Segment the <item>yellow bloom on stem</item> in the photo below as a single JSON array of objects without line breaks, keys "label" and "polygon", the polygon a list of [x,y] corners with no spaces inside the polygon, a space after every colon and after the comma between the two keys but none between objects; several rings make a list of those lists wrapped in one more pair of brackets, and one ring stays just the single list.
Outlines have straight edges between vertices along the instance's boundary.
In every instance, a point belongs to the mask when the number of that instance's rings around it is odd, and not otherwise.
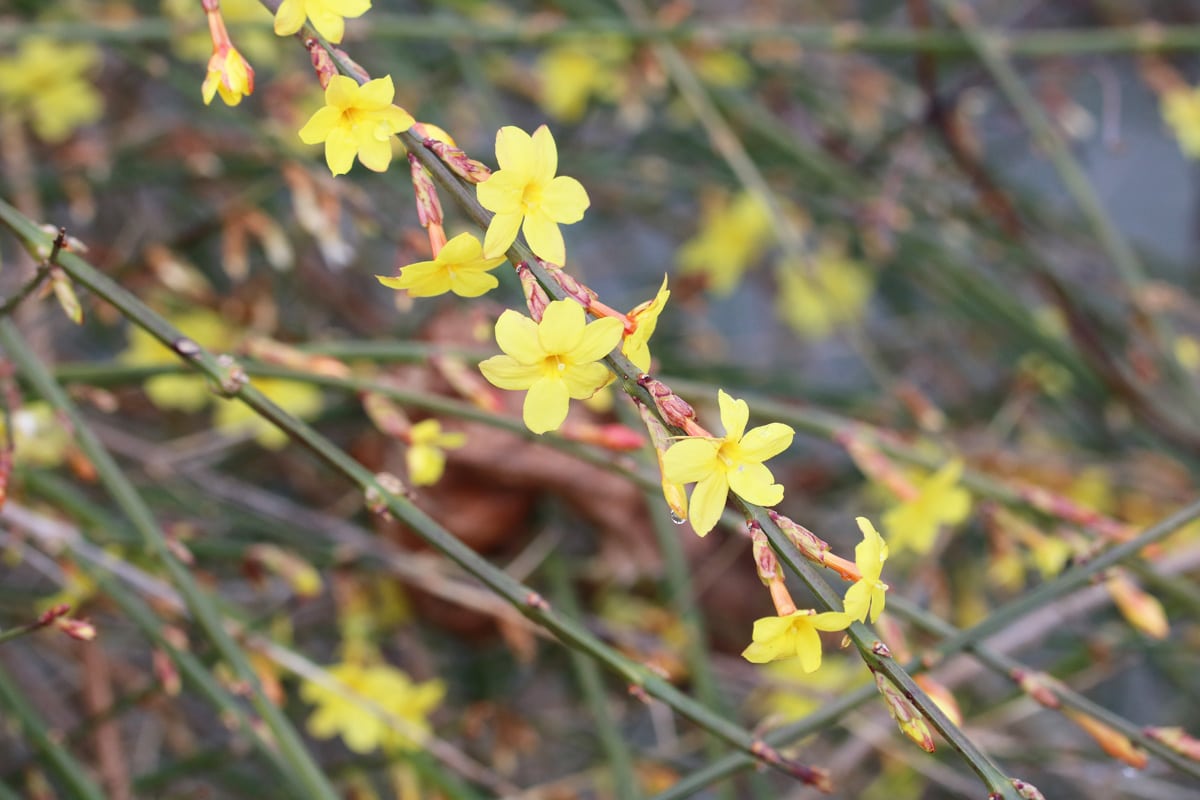
[{"label": "yellow bloom on stem", "polygon": [[1192,158],[1200,158],[1200,87],[1172,89],[1161,96],[1161,112],[1163,119],[1170,128],[1185,155]]},{"label": "yellow bloom on stem", "polygon": [[325,91],[326,106],[316,111],[300,131],[298,136],[306,144],[325,142],[326,161],[333,175],[345,174],[350,170],[356,155],[363,165],[376,172],[386,172],[392,158],[392,136],[411,127],[415,121],[407,111],[393,104],[394,86],[390,76],[373,80],[360,86],[354,79],[341,75],[331,77]]},{"label": "yellow bloom on stem", "polygon": [[627,316],[636,322],[636,329],[625,337],[621,350],[629,360],[643,372],[649,372],[651,363],[651,357],[648,345],[648,341],[656,329],[658,320],[670,295],[667,285],[667,276],[664,280],[655,297],[651,300],[641,304],[632,310]]},{"label": "yellow bloom on stem", "polygon": [[784,262],[778,270],[778,311],[780,318],[801,336],[809,339],[820,340],[828,337],[836,327],[861,317],[872,289],[871,283],[860,264],[848,257],[840,245],[823,245],[808,263]]},{"label": "yellow bloom on stem", "polygon": [[505,355],[491,357],[480,364],[480,370],[488,381],[499,388],[509,390],[528,390],[523,407],[523,419],[528,429],[539,434],[557,429],[566,418],[570,399],[587,399],[606,384],[609,373],[602,361],[620,342],[624,327],[619,320],[607,317],[587,323],[583,307],[570,299],[548,303],[540,323],[511,310],[505,310],[495,325],[496,340]]},{"label": "yellow bloom on stem", "polygon": [[217,92],[228,106],[237,106],[243,97],[252,94],[254,85],[254,71],[242,56],[238,50],[229,44],[216,48],[208,63],[206,77],[202,85],[202,95],[206,105],[210,104]]},{"label": "yellow bloom on stem", "polygon": [[307,18],[318,33],[333,43],[340,43],[344,35],[344,17],[357,18],[371,8],[371,0],[283,0],[276,13],[274,21],[275,34],[282,36],[289,36],[299,31]]},{"label": "yellow bloom on stem", "polygon": [[822,646],[818,631],[835,631],[847,629],[853,620],[848,614],[841,612],[827,612],[819,613],[810,609],[796,611],[788,615],[761,618],[755,621],[752,634],[752,643],[741,654],[747,661],[760,664],[783,659],[798,658],[801,669],[806,673],[814,672],[820,667],[822,656]]},{"label": "yellow bloom on stem", "polygon": [[935,473],[919,484],[918,493],[915,497],[902,503],[884,514],[883,523],[891,546],[899,550],[910,549],[919,554],[924,554],[931,550],[939,530],[943,524],[954,525],[962,522],[970,512],[971,502],[969,493],[959,485],[963,464],[956,459],[949,462]]},{"label": "yellow bloom on stem", "polygon": [[715,527],[725,506],[727,495],[730,490],[748,502],[762,506],[774,506],[783,499],[783,490],[763,462],[786,450],[794,438],[794,429],[782,423],[771,423],[746,431],[749,414],[748,405],[720,390],[718,395],[721,420],[726,432],[723,438],[687,437],[671,446],[663,456],[664,479],[677,484],[695,483],[689,505],[689,518],[696,534],[704,536]]},{"label": "yellow bloom on stem", "polygon": [[79,127],[99,119],[103,111],[103,98],[86,75],[100,63],[101,53],[94,45],[66,45],[40,37],[28,37],[22,41],[16,54],[9,58],[0,58],[0,110],[14,109],[17,114],[27,118],[35,134],[45,142],[56,143],[64,140]]},{"label": "yellow bloom on stem", "polygon": [[535,69],[539,82],[538,102],[549,115],[566,122],[575,122],[582,118],[592,96],[607,100],[618,100],[624,93],[629,81],[620,71],[630,57],[629,43],[619,39],[597,38],[584,41],[580,40],[549,48],[538,58]]},{"label": "yellow bloom on stem", "polygon": [[855,562],[862,577],[847,590],[843,603],[846,612],[850,617],[859,621],[867,621],[868,613],[872,624],[877,620],[884,607],[888,585],[880,580],[882,567],[888,556],[888,546],[869,520],[859,516],[856,520],[864,538],[855,548]]},{"label": "yellow bloom on stem", "polygon": [[429,297],[443,294],[449,291],[461,297],[479,297],[498,285],[498,279],[488,272],[506,260],[503,255],[493,258],[483,258],[481,244],[475,236],[469,233],[462,233],[449,240],[438,253],[432,261],[417,262],[403,267],[398,277],[376,276],[383,285],[399,290],[406,290],[411,297]]},{"label": "yellow bloom on stem", "polygon": [[444,450],[462,447],[466,441],[466,435],[460,432],[443,432],[439,421],[435,419],[426,419],[414,425],[409,432],[409,448],[406,454],[406,460],[410,482],[415,486],[432,485],[438,481],[444,472],[445,462]]},{"label": "yellow bloom on stem", "polygon": [[708,287],[714,294],[725,295],[732,291],[744,273],[763,253],[773,240],[771,235],[772,225],[768,208],[757,198],[743,191],[732,199],[724,198],[705,204],[702,210],[699,232],[678,249],[676,260],[683,274],[697,273],[705,275],[708,281]]},{"label": "yellow bloom on stem", "polygon": [[477,186],[477,199],[482,206],[495,214],[486,231],[483,249],[487,258],[503,255],[516,239],[519,230],[523,231],[529,247],[543,260],[560,265],[565,264],[565,246],[559,225],[579,222],[590,203],[586,190],[575,178],[556,176],[558,159],[556,145],[548,128],[542,124],[531,135],[514,126],[501,127],[496,140],[496,156],[500,169]]},{"label": "yellow bloom on stem", "polygon": [[309,733],[317,738],[324,739],[340,736],[351,751],[362,755],[381,749],[387,753],[420,750],[431,731],[427,717],[443,698],[446,687],[438,680],[416,684],[402,671],[385,664],[368,664],[352,661],[328,667],[328,672],[344,687],[344,693],[308,680],[301,686],[301,698],[316,707],[306,723]]}]

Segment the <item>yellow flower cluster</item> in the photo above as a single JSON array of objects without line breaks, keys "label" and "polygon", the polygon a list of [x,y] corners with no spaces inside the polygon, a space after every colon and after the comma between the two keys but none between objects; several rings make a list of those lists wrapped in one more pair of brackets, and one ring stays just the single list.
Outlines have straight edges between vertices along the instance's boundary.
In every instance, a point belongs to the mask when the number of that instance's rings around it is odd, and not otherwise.
[{"label": "yellow flower cluster", "polygon": [[37,136],[46,142],[55,143],[63,141],[79,128],[98,119],[103,111],[103,99],[88,76],[100,64],[100,51],[90,44],[66,45],[40,37],[27,37],[13,56],[0,59],[0,110],[12,110],[18,116],[26,119]]}]

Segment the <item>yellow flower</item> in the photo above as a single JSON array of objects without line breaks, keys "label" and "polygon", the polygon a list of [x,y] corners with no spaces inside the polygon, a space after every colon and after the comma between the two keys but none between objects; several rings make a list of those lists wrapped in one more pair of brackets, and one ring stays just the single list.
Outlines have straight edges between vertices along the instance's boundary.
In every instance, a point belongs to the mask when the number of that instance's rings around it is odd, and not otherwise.
[{"label": "yellow flower", "polygon": [[[269,449],[281,449],[288,441],[288,435],[238,399],[227,399],[215,407],[214,425],[217,430],[232,436],[251,434],[260,445]],[[272,378],[255,378],[252,385],[290,414],[303,419],[310,419],[320,411],[322,402],[320,390],[311,384],[291,380]]]},{"label": "yellow flower", "polygon": [[689,505],[689,518],[695,533],[703,537],[717,524],[730,490],[748,502],[763,506],[774,506],[783,499],[783,487],[775,483],[772,474],[763,462],[788,448],[794,436],[794,429],[782,423],[771,423],[746,431],[749,414],[748,404],[719,390],[720,415],[726,434],[721,438],[687,437],[671,446],[663,457],[664,477],[667,481],[680,484],[695,483]]},{"label": "yellow flower", "polygon": [[[198,411],[211,401],[213,396],[204,377],[197,374],[160,375],[149,378],[144,385],[144,390],[152,403],[158,408],[194,412]],[[230,349],[235,343],[229,324],[217,314],[205,309],[195,309],[181,314],[167,315],[167,319],[186,336],[206,349],[220,351]],[[129,331],[129,345],[119,358],[121,363],[133,366],[177,365],[179,358],[149,333],[137,326],[130,326]]]},{"label": "yellow flower", "polygon": [[570,399],[586,399],[600,389],[608,379],[608,368],[600,361],[619,344],[624,327],[619,320],[607,317],[587,323],[582,306],[569,300],[551,302],[546,308],[540,323],[511,310],[505,310],[495,325],[496,340],[506,355],[495,356],[482,362],[479,367],[486,379],[499,388],[509,390],[528,390],[523,407],[523,419],[528,429],[539,434],[557,429],[566,418]]},{"label": "yellow flower", "polygon": [[958,485],[963,465],[955,458],[919,485],[917,496],[900,504],[884,514],[883,523],[892,547],[902,550],[910,549],[920,554],[927,553],[932,547],[941,525],[954,525],[963,521],[969,513],[971,503],[969,493]]},{"label": "yellow flower", "polygon": [[325,91],[326,106],[315,112],[298,134],[305,144],[325,143],[326,161],[333,175],[346,174],[350,169],[356,155],[363,165],[376,172],[386,172],[392,158],[392,135],[408,129],[416,122],[408,112],[392,104],[395,87],[390,76],[373,80],[361,86],[351,78],[341,75],[331,77]]},{"label": "yellow flower", "polygon": [[1161,115],[1179,143],[1181,149],[1186,156],[1193,158],[1200,158],[1200,87],[1184,89],[1172,89],[1161,96]]},{"label": "yellow flower", "polygon": [[409,448],[406,454],[406,460],[410,482],[416,486],[431,485],[437,482],[443,474],[445,465],[445,455],[443,450],[462,447],[466,441],[466,435],[460,432],[443,433],[439,420],[433,419],[426,419],[414,425],[409,434]]},{"label": "yellow flower", "polygon": [[819,613],[810,609],[796,611],[788,615],[761,618],[755,621],[752,634],[752,643],[742,653],[743,658],[753,663],[761,664],[783,659],[798,658],[801,669],[806,673],[814,672],[820,667],[822,656],[822,646],[818,631],[835,631],[847,629],[853,620],[848,614],[841,612],[827,612]]},{"label": "yellow flower", "polygon": [[576,179],[564,176],[555,177],[558,157],[555,142],[548,128],[542,124],[531,136],[513,125],[501,128],[496,138],[496,156],[500,169],[476,187],[479,204],[495,214],[488,227],[483,245],[484,255],[489,258],[503,255],[515,240],[519,229],[523,231],[529,246],[540,258],[558,265],[565,263],[565,246],[559,225],[579,222],[590,203],[586,191]]},{"label": "yellow flower", "polygon": [[627,82],[617,70],[629,59],[629,44],[621,40],[604,38],[595,40],[577,41],[547,49],[538,59],[536,69],[540,82],[539,103],[548,114],[566,122],[575,122],[583,116],[593,95],[606,100],[616,100],[622,93]]},{"label": "yellow flower", "polygon": [[707,276],[709,289],[720,296],[730,293],[746,270],[759,258],[771,242],[771,220],[767,208],[758,199],[743,191],[731,201],[726,198],[707,203],[702,210],[700,229],[696,236],[684,243],[678,251],[676,260],[684,274],[699,273]]},{"label": "yellow flower", "polygon": [[651,300],[641,304],[632,310],[628,316],[636,322],[637,328],[625,337],[621,350],[640,371],[645,372],[650,371],[651,359],[648,343],[657,326],[657,322],[670,295],[667,285],[667,279],[664,275],[664,280],[655,297]]},{"label": "yellow flower", "polygon": [[371,6],[370,0],[283,0],[276,13],[274,24],[275,34],[282,36],[289,36],[299,31],[307,18],[318,33],[333,43],[340,43],[344,34],[344,17],[356,18],[365,13]]},{"label": "yellow flower", "polygon": [[[42,467],[56,466],[62,462],[70,446],[71,438],[67,427],[55,414],[51,407],[41,402],[31,402],[12,412],[10,418],[12,427],[11,438],[16,463],[27,466]],[[5,422],[0,416],[0,432],[4,432]]]},{"label": "yellow flower", "polygon": [[482,258],[482,245],[475,236],[469,233],[462,233],[449,240],[441,249],[432,261],[419,262],[405,266],[398,277],[376,276],[383,285],[399,290],[406,290],[411,297],[429,297],[451,292],[462,297],[479,297],[498,285],[498,280],[487,272],[505,261],[505,257]]},{"label": "yellow flower", "polygon": [[208,63],[207,74],[202,86],[202,95],[206,105],[210,104],[215,94],[219,92],[222,99],[228,106],[237,106],[243,97],[252,94],[254,82],[254,71],[241,55],[238,50],[230,45],[223,45],[216,48]]},{"label": "yellow flower", "polygon": [[779,283],[778,308],[781,319],[803,337],[818,340],[828,337],[835,327],[860,317],[871,292],[871,284],[861,266],[848,257],[840,246],[829,244],[822,246],[809,263],[786,262],[780,265],[778,276]]},{"label": "yellow flower", "polygon": [[882,567],[888,556],[888,547],[871,522],[862,516],[855,519],[865,539],[856,546],[855,561],[862,577],[848,589],[844,598],[844,609],[850,617],[859,621],[866,621],[869,613],[872,624],[877,620],[884,607],[888,585],[880,580]]},{"label": "yellow flower", "polygon": [[387,665],[346,662],[328,668],[328,672],[356,699],[318,683],[307,681],[301,686],[301,698],[316,707],[306,723],[309,733],[317,738],[324,739],[340,736],[351,751],[364,754],[381,749],[389,753],[420,750],[431,732],[427,716],[441,701],[445,692],[444,684],[437,680],[416,684],[402,671]]},{"label": "yellow flower", "polygon": [[12,108],[20,115],[27,118],[35,134],[44,141],[54,143],[63,141],[78,128],[99,118],[103,110],[103,98],[86,76],[100,61],[100,51],[90,44],[66,45],[39,37],[27,37],[14,57],[0,60],[0,110]]}]

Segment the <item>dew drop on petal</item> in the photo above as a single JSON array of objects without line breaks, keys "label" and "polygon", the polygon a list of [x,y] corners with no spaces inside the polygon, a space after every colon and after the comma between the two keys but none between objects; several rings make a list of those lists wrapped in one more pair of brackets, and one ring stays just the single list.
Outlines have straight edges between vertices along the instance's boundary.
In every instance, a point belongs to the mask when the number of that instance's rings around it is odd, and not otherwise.
[{"label": "dew drop on petal", "polygon": [[678,525],[682,525],[687,521],[686,518],[681,516],[672,510],[669,514],[670,519],[673,524]]}]

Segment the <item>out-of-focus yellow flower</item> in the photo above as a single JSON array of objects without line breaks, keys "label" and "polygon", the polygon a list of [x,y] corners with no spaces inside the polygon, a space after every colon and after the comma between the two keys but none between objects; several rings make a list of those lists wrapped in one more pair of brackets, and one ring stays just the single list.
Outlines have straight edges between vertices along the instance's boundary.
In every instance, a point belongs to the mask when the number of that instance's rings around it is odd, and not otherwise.
[{"label": "out-of-focus yellow flower", "polygon": [[742,192],[732,199],[722,198],[703,204],[699,232],[682,245],[677,254],[676,260],[683,274],[698,273],[707,276],[709,290],[716,294],[723,295],[730,293],[747,269],[758,260],[771,242],[771,217],[765,205],[752,195]]},{"label": "out-of-focus yellow flower", "polygon": [[[151,402],[159,408],[193,412],[198,411],[213,399],[206,379],[199,374],[156,375],[145,382],[144,389]],[[235,342],[230,326],[217,313],[204,309],[195,309],[177,314],[168,314],[166,318],[187,337],[208,350],[223,351],[232,348]],[[131,366],[154,366],[179,364],[178,356],[141,327],[129,326],[129,345],[119,358],[121,363]]]},{"label": "out-of-focus yellow flower", "polygon": [[787,659],[769,663],[765,668],[769,680],[768,689],[756,697],[755,706],[761,713],[768,714],[785,722],[799,720],[820,708],[824,704],[844,691],[863,684],[869,674],[849,660],[839,660],[829,663],[814,673],[805,673],[798,659]]},{"label": "out-of-focus yellow flower", "polygon": [[586,190],[575,178],[557,175],[558,159],[555,141],[548,128],[542,124],[531,135],[514,126],[504,126],[496,136],[496,153],[499,169],[477,186],[477,199],[482,206],[495,214],[486,231],[483,248],[485,257],[502,256],[516,239],[519,229],[523,232],[529,246],[540,258],[558,265],[565,264],[565,245],[559,225],[579,222],[590,203]]},{"label": "out-of-focus yellow flower", "polygon": [[[72,442],[67,426],[55,415],[51,407],[41,402],[31,402],[12,412],[10,418],[12,427],[11,431],[15,463],[35,467],[51,467],[62,463]],[[0,433],[4,428],[4,420],[0,417]]]},{"label": "out-of-focus yellow flower", "polygon": [[316,707],[308,720],[307,727],[312,736],[323,739],[340,736],[351,751],[364,754],[379,750],[389,753],[420,750],[431,732],[427,717],[445,695],[444,685],[437,680],[416,684],[402,671],[388,665],[347,662],[328,667],[328,671],[354,699],[321,684],[307,681],[301,687],[301,699]]},{"label": "out-of-focus yellow flower", "polygon": [[865,539],[856,546],[855,562],[862,576],[848,589],[844,598],[844,609],[850,617],[859,621],[866,621],[869,613],[870,622],[875,623],[884,607],[888,585],[880,580],[883,564],[888,556],[888,547],[869,520],[859,516],[856,521]]},{"label": "out-of-focus yellow flower", "polygon": [[440,479],[444,471],[446,458],[444,450],[462,447],[466,441],[466,435],[460,432],[443,432],[439,421],[435,419],[426,419],[414,425],[409,434],[410,443],[406,455],[406,460],[410,481],[414,486],[432,485]]},{"label": "out-of-focus yellow flower", "polygon": [[371,0],[283,0],[276,13],[274,24],[275,34],[282,36],[289,36],[299,31],[307,18],[318,33],[333,43],[340,43],[344,35],[344,17],[357,18],[371,8]]},{"label": "out-of-focus yellow flower", "polygon": [[816,671],[820,666],[822,658],[822,646],[818,631],[837,631],[847,629],[853,620],[848,614],[841,612],[827,612],[819,613],[810,609],[796,611],[788,615],[761,618],[755,621],[752,636],[752,643],[742,653],[743,658],[751,662],[760,664],[783,659],[797,658],[802,672],[809,673]]},{"label": "out-of-focus yellow flower", "polygon": [[223,101],[230,106],[238,106],[243,96],[248,96],[253,93],[254,79],[254,71],[235,47],[229,45],[218,47],[208,62],[206,77],[202,85],[202,95],[206,105],[210,104],[214,96],[219,93]]},{"label": "out-of-focus yellow flower", "polygon": [[622,338],[623,326],[619,320],[607,317],[587,323],[582,306],[572,300],[552,301],[546,308],[540,323],[511,310],[505,310],[495,325],[497,343],[505,354],[487,359],[480,364],[480,370],[488,381],[504,390],[528,390],[523,407],[523,419],[528,429],[539,434],[557,429],[566,418],[570,399],[586,399],[604,386],[610,372],[600,360],[614,349]]},{"label": "out-of-focus yellow flower", "polygon": [[793,440],[794,430],[783,423],[771,423],[746,431],[749,415],[748,405],[719,389],[718,396],[721,420],[726,432],[722,438],[687,437],[673,444],[663,457],[664,477],[668,482],[680,484],[695,483],[689,505],[689,519],[695,532],[702,537],[714,528],[724,508],[730,490],[748,502],[763,506],[774,506],[782,500],[784,491],[763,462],[787,449]]},{"label": "out-of-focus yellow flower", "polygon": [[63,141],[77,129],[98,119],[103,112],[103,99],[87,76],[100,62],[100,51],[91,44],[66,45],[40,37],[27,37],[20,45],[16,54],[8,58],[0,58],[0,110],[11,109],[28,120],[35,134],[44,141],[54,144]]},{"label": "out-of-focus yellow flower", "polygon": [[608,38],[560,45],[549,48],[537,60],[536,69],[540,82],[539,102],[548,114],[565,122],[576,122],[583,116],[592,97],[613,101],[619,98],[628,82],[619,70],[629,60],[630,50],[628,43],[622,40]]},{"label": "out-of-focus yellow flower", "polygon": [[777,273],[779,282],[778,311],[782,320],[803,337],[818,340],[828,337],[836,327],[861,317],[872,290],[871,283],[862,266],[848,256],[840,245],[826,243],[806,262],[787,261],[781,264]]},{"label": "out-of-focus yellow flower", "polygon": [[752,78],[752,72],[746,60],[736,53],[726,50],[707,50],[693,56],[690,60],[694,66],[698,75],[708,84],[723,88],[737,88],[745,85]]},{"label": "out-of-focus yellow flower", "polygon": [[942,525],[955,525],[962,522],[970,512],[971,502],[969,493],[959,485],[963,464],[955,458],[917,486],[917,495],[886,512],[882,518],[890,546],[898,550],[913,550],[920,555],[929,552]]},{"label": "out-of-focus yellow flower", "polygon": [[1160,97],[1162,117],[1179,143],[1181,149],[1186,156],[1192,158],[1200,158],[1200,87],[1171,89]]},{"label": "out-of-focus yellow flower", "polygon": [[373,80],[361,85],[351,78],[343,75],[334,75],[325,89],[326,106],[316,111],[299,132],[300,139],[306,144],[325,143],[326,162],[334,176],[350,171],[356,155],[363,165],[376,172],[386,171],[392,159],[392,136],[411,127],[415,121],[407,111],[393,104],[394,85],[390,76]]},{"label": "out-of-focus yellow flower", "polygon": [[[288,435],[247,405],[235,399],[229,399],[218,403],[214,413],[214,425],[217,430],[232,436],[251,434],[260,445],[269,449],[281,449],[288,441]],[[264,377],[253,379],[252,384],[270,400],[292,415],[302,419],[311,419],[320,411],[322,403],[321,391],[314,385],[291,380]]]},{"label": "out-of-focus yellow flower", "polygon": [[462,297],[479,297],[498,285],[498,279],[488,272],[506,260],[503,255],[491,259],[482,257],[482,247],[478,239],[470,233],[462,233],[449,240],[441,249],[432,261],[417,262],[401,268],[401,273],[398,277],[376,276],[383,285],[399,290],[406,290],[411,297],[429,297],[451,292]]},{"label": "out-of-focus yellow flower", "polygon": [[651,357],[648,345],[649,340],[656,329],[658,320],[670,295],[667,285],[667,278],[665,275],[663,282],[654,298],[637,306],[627,316],[636,322],[636,329],[624,338],[622,351],[631,362],[643,372],[649,372],[651,364]]}]

